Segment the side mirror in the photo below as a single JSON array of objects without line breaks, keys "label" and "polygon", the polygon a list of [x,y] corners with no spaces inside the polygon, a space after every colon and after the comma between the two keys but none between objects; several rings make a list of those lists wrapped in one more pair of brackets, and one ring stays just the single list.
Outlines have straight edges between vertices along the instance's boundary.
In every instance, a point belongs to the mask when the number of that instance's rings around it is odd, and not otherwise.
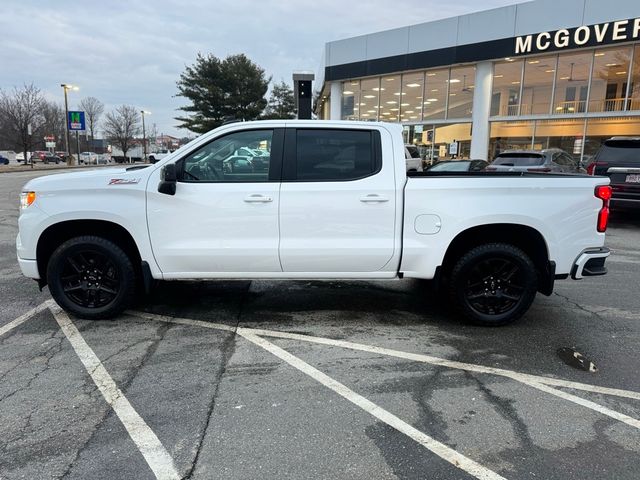
[{"label": "side mirror", "polygon": [[164,166],[161,171],[161,180],[158,187],[158,192],[169,195],[175,195],[176,191],[177,183],[177,175],[176,166],[173,162]]}]

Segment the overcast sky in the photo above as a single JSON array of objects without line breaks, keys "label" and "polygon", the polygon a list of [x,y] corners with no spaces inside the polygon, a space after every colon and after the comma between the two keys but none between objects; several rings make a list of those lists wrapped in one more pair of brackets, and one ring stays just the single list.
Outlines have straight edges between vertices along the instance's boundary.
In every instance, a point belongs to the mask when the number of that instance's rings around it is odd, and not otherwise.
[{"label": "overcast sky", "polygon": [[159,132],[185,137],[189,132],[176,128],[176,110],[186,100],[177,96],[175,83],[185,66],[193,63],[198,52],[224,57],[230,54],[244,53],[277,81],[283,79],[290,83],[292,70],[318,70],[324,42],[516,3],[516,0],[378,0],[362,1],[326,0],[311,2],[288,0],[218,0],[158,0],[152,1],[122,0],[82,1],[52,0],[45,2],[26,0],[3,0],[0,18],[0,88],[6,89],[32,82],[50,98],[62,103],[63,93],[59,85],[65,82],[79,85],[80,91],[70,93],[70,109],[75,108],[82,97],[95,96],[106,104],[107,110],[124,103],[152,112],[147,124],[156,123]]}]

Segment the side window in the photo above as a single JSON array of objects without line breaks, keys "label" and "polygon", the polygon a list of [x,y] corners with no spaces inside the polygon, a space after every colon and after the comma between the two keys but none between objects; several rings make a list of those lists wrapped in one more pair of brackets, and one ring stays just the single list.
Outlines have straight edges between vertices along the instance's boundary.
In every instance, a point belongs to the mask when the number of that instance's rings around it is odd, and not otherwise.
[{"label": "side window", "polygon": [[376,158],[375,132],[364,130],[303,129],[298,129],[296,141],[296,179],[303,181],[338,181],[353,180],[369,176],[376,172],[379,168]]},{"label": "side window", "polygon": [[182,166],[179,170],[179,180],[186,182],[265,182],[269,181],[269,172],[271,165],[271,155],[273,139],[273,130],[255,130],[235,132],[216,139],[205,145],[182,160]]}]

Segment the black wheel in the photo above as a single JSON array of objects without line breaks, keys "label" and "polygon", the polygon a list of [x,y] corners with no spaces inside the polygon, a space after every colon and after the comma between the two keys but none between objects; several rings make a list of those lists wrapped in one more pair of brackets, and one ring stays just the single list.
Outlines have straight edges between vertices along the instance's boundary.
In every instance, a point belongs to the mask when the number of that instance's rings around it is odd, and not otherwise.
[{"label": "black wheel", "polygon": [[516,321],[529,309],[536,295],[538,282],[536,269],[530,258],[521,250],[509,244],[494,243],[482,245],[472,249],[457,262],[452,271],[449,286],[450,298],[457,309],[466,317],[474,323],[487,326],[502,326]]},{"label": "black wheel", "polygon": [[87,319],[101,319],[112,318],[126,309],[133,302],[136,286],[135,271],[130,259],[122,249],[112,242],[103,238],[94,236],[83,236],[68,240],[58,247],[51,256],[47,268],[47,279],[50,291],[54,299],[62,308],[76,316]]}]

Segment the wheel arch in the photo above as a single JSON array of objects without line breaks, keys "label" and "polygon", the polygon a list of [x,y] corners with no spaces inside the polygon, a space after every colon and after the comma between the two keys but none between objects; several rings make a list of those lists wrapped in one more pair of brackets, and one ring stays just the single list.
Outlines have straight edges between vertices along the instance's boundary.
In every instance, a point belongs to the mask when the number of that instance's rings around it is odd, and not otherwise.
[{"label": "wheel arch", "polygon": [[135,240],[129,231],[119,224],[105,220],[88,220],[76,219],[56,223],[46,228],[39,237],[36,249],[36,255],[41,287],[46,285],[46,273],[48,262],[56,248],[69,239],[84,235],[95,235],[111,241],[123,249],[130,259],[136,270],[136,276],[140,279],[143,273],[141,255]]},{"label": "wheel arch", "polygon": [[441,268],[441,274],[446,278],[458,259],[471,249],[487,243],[503,243],[510,244],[524,251],[533,261],[539,276],[539,284],[538,288],[541,293],[548,295],[552,294],[555,277],[555,264],[549,258],[549,249],[544,237],[536,228],[520,224],[498,223],[472,227],[459,233],[450,244],[444,256]]}]

